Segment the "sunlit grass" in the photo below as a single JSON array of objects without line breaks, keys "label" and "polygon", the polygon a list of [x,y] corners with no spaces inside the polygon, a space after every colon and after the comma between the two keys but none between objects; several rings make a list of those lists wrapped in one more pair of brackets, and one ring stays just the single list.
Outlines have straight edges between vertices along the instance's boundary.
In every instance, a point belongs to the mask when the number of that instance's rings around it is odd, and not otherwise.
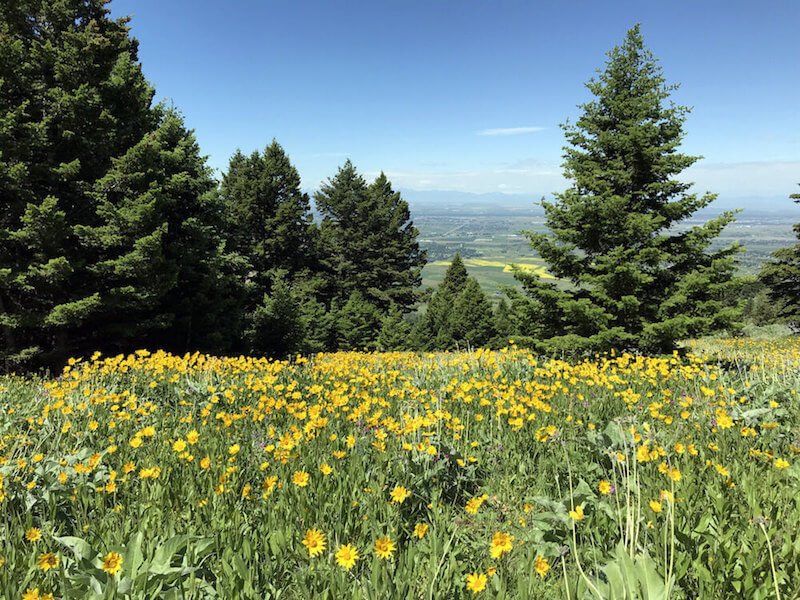
[{"label": "sunlit grass", "polygon": [[793,338],[778,343],[726,340],[694,342],[696,355],[649,357],[626,354],[594,357],[577,363],[542,359],[520,350],[425,355],[342,353],[285,361],[152,353],[74,361],[58,379],[0,378],[0,591],[10,598],[29,591],[61,597],[136,597],[436,598],[485,597],[502,598],[612,597],[617,575],[637,586],[639,578],[674,598],[770,597],[776,588],[787,596],[800,576],[800,545],[790,533],[800,528],[798,399],[800,344]]}]

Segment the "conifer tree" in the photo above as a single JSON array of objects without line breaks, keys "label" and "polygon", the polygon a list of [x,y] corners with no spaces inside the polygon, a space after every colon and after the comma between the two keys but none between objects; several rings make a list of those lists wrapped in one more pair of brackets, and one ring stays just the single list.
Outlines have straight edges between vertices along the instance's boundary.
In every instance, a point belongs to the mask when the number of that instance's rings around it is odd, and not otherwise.
[{"label": "conifer tree", "polygon": [[[265,317],[265,310],[273,310],[290,296],[300,312],[304,303],[314,300],[322,283],[316,280],[319,275],[317,248],[318,230],[313,222],[308,195],[301,190],[301,179],[282,147],[275,140],[262,152],[257,151],[247,156],[237,150],[231,159],[220,186],[220,193],[223,201],[228,243],[248,263],[240,309],[245,333],[241,350],[279,356],[282,351],[297,352],[304,344],[287,332],[271,335],[264,331],[264,323],[272,322]],[[274,292],[271,285],[280,281],[282,289]],[[263,332],[256,337],[254,331]]]},{"label": "conifer tree", "polygon": [[270,270],[283,269],[290,280],[303,271],[314,267],[316,229],[313,223],[308,195],[301,190],[300,176],[281,146],[274,140],[262,153],[256,151],[247,157],[238,150],[231,158],[228,171],[223,177],[220,188],[223,200],[230,244],[249,261],[256,280],[269,277]]},{"label": "conifer tree", "polygon": [[387,314],[383,317],[380,331],[377,340],[377,348],[382,351],[405,350],[411,348],[411,325],[406,321],[402,312],[396,305],[392,305]]},{"label": "conifer tree", "polygon": [[304,338],[301,348],[302,353],[312,353],[336,350],[339,344],[338,327],[338,306],[335,302],[332,306],[327,306],[315,297],[311,296],[301,291],[299,295],[303,298],[301,306],[301,314],[304,332]]},{"label": "conifer tree", "polygon": [[477,281],[474,277],[468,277],[462,289],[455,300],[450,318],[450,326],[452,333],[453,341],[460,346],[479,347],[487,347],[496,333],[494,326],[492,306],[489,300]]},{"label": "conifer tree", "polygon": [[74,229],[79,225],[97,225],[100,219],[91,192],[95,182],[105,174],[113,158],[124,153],[156,125],[158,114],[150,108],[154,92],[143,77],[137,55],[137,42],[130,37],[127,19],[110,19],[105,0],[22,0],[0,3],[0,149],[0,336],[0,361],[11,367],[18,365],[56,364],[72,351],[72,340],[85,336],[93,313],[101,299],[85,269],[92,258],[81,245]]},{"label": "conifer tree", "polygon": [[552,202],[543,202],[549,233],[529,233],[531,245],[547,263],[550,272],[570,285],[566,288],[530,274],[516,272],[530,298],[527,313],[532,327],[526,332],[542,341],[543,350],[580,350],[634,347],[651,351],[669,351],[682,338],[740,326],[740,307],[727,305],[725,299],[738,283],[734,276],[736,245],[711,252],[709,245],[734,217],[730,212],[688,229],[677,229],[683,221],[714,200],[714,194],[697,195],[689,193],[690,186],[675,177],[699,159],[679,152],[687,109],[667,101],[674,86],[667,85],[657,62],[644,46],[638,25],[630,30],[624,42],[610,52],[605,69],[586,85],[595,98],[584,105],[576,123],[564,125],[566,140],[564,169],[572,184]]},{"label": "conifer tree", "polygon": [[374,237],[370,242],[370,247],[382,249],[380,258],[373,262],[377,280],[374,287],[381,292],[373,296],[376,305],[385,310],[391,304],[406,312],[416,301],[416,289],[421,283],[421,272],[426,262],[426,252],[420,249],[417,239],[419,233],[412,220],[408,203],[393,188],[385,174],[381,172],[367,190],[374,213],[365,225],[376,228],[369,230]]},{"label": "conifer tree", "polygon": [[453,258],[446,272],[442,281],[431,296],[426,311],[414,329],[413,336],[416,347],[422,350],[447,349],[452,347],[455,342],[452,317],[453,308],[457,298],[466,285],[468,277],[467,271],[458,252]]},{"label": "conifer tree", "polygon": [[346,303],[336,313],[337,317],[338,349],[343,350],[374,350],[381,325],[382,316],[380,310],[367,299],[361,292],[356,290],[352,292]]},{"label": "conifer tree", "polygon": [[253,352],[280,357],[303,351],[306,337],[306,323],[303,317],[301,301],[298,294],[287,282],[282,273],[278,273],[270,287],[270,293],[264,295],[261,303],[256,306],[247,322],[246,336],[249,349]]},{"label": "conifer tree", "polygon": [[321,231],[322,262],[328,273],[328,294],[331,299],[347,300],[356,290],[370,303],[384,311],[393,303],[405,312],[415,301],[414,288],[420,284],[425,255],[417,243],[418,233],[411,220],[408,205],[393,188],[383,173],[369,186],[351,163],[347,161],[327,183],[323,185],[315,197],[317,207],[322,216]]},{"label": "conifer tree", "polygon": [[112,168],[95,184],[94,199],[100,224],[93,226],[77,226],[76,231],[83,244],[96,259],[86,266],[95,289],[104,290],[92,315],[90,340],[106,340],[107,347],[123,350],[135,347],[151,347],[182,351],[193,349],[220,351],[230,345],[238,291],[236,279],[243,269],[236,257],[225,253],[222,234],[221,208],[210,171],[201,155],[193,133],[186,129],[180,116],[173,111],[167,111],[158,127],[113,162]]},{"label": "conifer tree", "polygon": [[491,343],[492,347],[505,347],[514,334],[514,324],[512,311],[511,307],[505,298],[501,298],[494,310],[492,319],[492,323],[495,334],[495,336]]},{"label": "conifer tree", "polygon": [[[760,275],[760,279],[767,287],[768,294],[780,319],[785,321],[796,328],[800,325],[800,241],[790,247],[782,248],[774,252],[770,260],[763,265]],[[800,223],[796,223],[793,228],[797,238],[800,240]],[[795,202],[800,203],[800,194],[794,194],[790,196]]]},{"label": "conifer tree", "polygon": [[438,290],[447,295],[455,297],[463,290],[468,278],[468,273],[460,254],[456,253],[446,271]]}]

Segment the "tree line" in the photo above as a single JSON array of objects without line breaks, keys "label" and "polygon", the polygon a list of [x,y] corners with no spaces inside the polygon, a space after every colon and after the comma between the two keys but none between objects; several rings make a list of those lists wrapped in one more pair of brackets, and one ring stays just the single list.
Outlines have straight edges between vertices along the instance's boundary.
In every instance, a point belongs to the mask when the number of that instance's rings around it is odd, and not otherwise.
[{"label": "tree line", "polygon": [[[635,26],[587,86],[593,97],[574,124],[566,124],[565,173],[572,185],[545,206],[549,234],[529,234],[531,244],[557,278],[553,282],[519,270],[515,274],[521,285],[493,303],[456,255],[437,290],[419,290],[425,258],[407,203],[384,174],[368,182],[349,160],[319,188],[312,198],[302,190],[299,173],[277,141],[248,155],[237,150],[218,182],[179,111],[154,102],[154,90],[144,77],[127,19],[111,19],[105,0],[21,0],[0,5],[0,364],[7,370],[60,365],[70,356],[124,352],[143,347],[218,353],[248,353],[275,356],[343,349],[426,350],[505,345],[512,338],[543,352],[585,352],[618,347],[667,352],[682,338],[741,327],[743,303],[736,298],[743,281],[735,275],[738,246],[711,250],[711,244],[734,216],[731,212],[679,233],[674,227],[714,200],[713,194],[695,195],[675,177],[699,158],[679,153],[687,109],[668,102],[671,89]],[[763,277],[785,317],[797,316],[798,249],[784,249],[765,269]]]}]

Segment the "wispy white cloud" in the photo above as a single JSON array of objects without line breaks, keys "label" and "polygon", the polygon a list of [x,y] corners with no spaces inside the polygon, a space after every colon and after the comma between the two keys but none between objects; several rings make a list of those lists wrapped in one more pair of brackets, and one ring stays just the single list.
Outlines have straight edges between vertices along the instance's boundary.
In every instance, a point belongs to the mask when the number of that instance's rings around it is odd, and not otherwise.
[{"label": "wispy white cloud", "polygon": [[[570,185],[557,162],[531,158],[505,164],[487,165],[470,169],[387,169],[386,174],[396,187],[420,190],[439,191],[460,191],[482,193],[501,191],[511,191],[537,195],[561,191]],[[785,197],[797,191],[800,180],[800,161],[728,162],[713,162],[701,161],[680,175],[681,180],[694,183],[693,190],[702,194],[706,190],[719,194],[722,198],[757,197]],[[379,172],[366,171],[363,175],[373,179]]]},{"label": "wispy white cloud", "polygon": [[477,132],[477,135],[484,136],[501,136],[520,135],[534,133],[544,130],[546,128],[534,126],[519,126],[521,127],[499,128],[490,128],[481,130]]},{"label": "wispy white cloud", "polygon": [[[386,170],[386,174],[396,187],[432,191],[460,191],[477,193],[502,192],[547,193],[565,188],[566,183],[557,165],[534,159],[526,159],[507,164],[491,165],[469,169],[454,169]],[[378,173],[365,172],[365,177],[372,178]]]}]

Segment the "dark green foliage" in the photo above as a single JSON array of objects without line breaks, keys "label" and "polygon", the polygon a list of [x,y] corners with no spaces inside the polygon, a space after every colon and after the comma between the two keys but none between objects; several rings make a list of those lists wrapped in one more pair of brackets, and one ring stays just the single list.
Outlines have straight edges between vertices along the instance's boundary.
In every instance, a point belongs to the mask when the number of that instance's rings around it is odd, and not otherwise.
[{"label": "dark green foliage", "polygon": [[157,124],[158,112],[151,109],[153,91],[143,77],[137,57],[137,42],[130,37],[126,19],[110,20],[104,0],[21,0],[0,3],[0,183],[0,322],[3,339],[0,360],[10,365],[56,364],[68,354],[83,350],[73,340],[89,338],[90,322],[102,299],[86,267],[95,258],[82,245],[75,228],[81,225],[97,226],[103,223],[91,191],[111,165],[111,159],[124,153]]},{"label": "dark green foliage", "polygon": [[762,289],[752,296],[748,298],[744,313],[744,316],[748,323],[758,326],[769,325],[784,320],[780,313],[780,306],[771,297],[769,288],[762,286]]},{"label": "dark green foliage", "polygon": [[493,339],[497,332],[491,303],[475,278],[469,277],[460,255],[456,254],[446,272],[443,280],[431,296],[425,313],[415,327],[412,335],[416,347],[425,350],[445,350],[457,347],[478,347],[491,345]]},{"label": "dark green foliage", "polygon": [[[247,157],[238,150],[231,159],[220,186],[229,245],[239,253],[247,263],[244,291],[240,299],[243,326],[245,330],[241,346],[244,351],[278,356],[304,348],[304,319],[299,313],[313,308],[301,309],[303,304],[316,298],[321,282],[316,280],[319,269],[317,257],[317,229],[313,222],[308,195],[301,191],[300,176],[281,146],[274,140],[262,153],[255,151]],[[285,331],[287,324],[278,324],[269,315],[278,310],[288,310],[288,303],[292,304],[297,313],[292,322],[299,328],[297,332]],[[278,328],[273,335],[265,330],[270,323]],[[279,281],[282,289],[275,291],[272,286]]]},{"label": "dark green foliage", "polygon": [[231,159],[228,171],[223,177],[220,187],[225,209],[229,244],[249,261],[255,281],[268,278],[268,273],[274,269],[284,269],[291,280],[304,271],[315,267],[315,249],[316,229],[313,223],[308,195],[301,191],[300,176],[281,146],[274,140],[262,153],[254,152],[248,157],[237,151]]},{"label": "dark green foliage", "polygon": [[425,313],[415,326],[413,334],[415,347],[422,350],[448,349],[454,345],[455,341],[452,319],[452,312],[456,299],[465,286],[468,278],[467,271],[459,254],[456,254],[450,264],[441,283],[430,297]]},{"label": "dark green foliage", "polygon": [[737,299],[744,303],[743,318],[748,325],[762,326],[776,323],[779,319],[777,304],[769,297],[769,289],[758,276],[747,275],[742,277],[742,286],[737,291]]},{"label": "dark green foliage", "polygon": [[411,336],[411,325],[406,321],[402,312],[396,305],[392,305],[387,314],[383,317],[380,331],[377,340],[377,348],[382,351],[407,350],[412,347]]},{"label": "dark green foliage", "polygon": [[494,337],[491,343],[493,347],[498,348],[506,346],[514,336],[515,328],[511,306],[505,298],[501,298],[500,302],[495,307],[492,319],[492,326],[494,330]]},{"label": "dark green foliage", "polygon": [[253,311],[248,320],[248,327],[245,333],[248,346],[253,352],[270,355],[283,356],[302,351],[304,347],[306,322],[302,312],[301,299],[287,282],[281,273],[275,275],[270,294],[265,294],[262,301]]},{"label": "dark green foliage", "polygon": [[351,162],[347,161],[334,177],[330,178],[315,196],[317,207],[322,216],[321,231],[322,262],[328,277],[327,295],[330,300],[346,301],[356,290],[368,301],[383,311],[393,303],[405,311],[416,301],[414,288],[421,282],[421,269],[425,262],[425,257],[416,240],[418,233],[411,220],[408,205],[393,189],[383,173],[370,186],[357,172]]},{"label": "dark green foliage", "polygon": [[[796,327],[800,324],[800,242],[792,246],[780,249],[774,252],[770,260],[763,265],[760,275],[760,279],[768,288],[768,295],[774,304],[773,308],[779,318]],[[800,222],[794,225],[795,236],[800,240]],[[800,203],[800,193],[789,196],[796,202]]]},{"label": "dark green foliage", "polygon": [[309,353],[335,350],[339,344],[337,319],[338,313],[335,306],[328,308],[319,301],[313,298],[309,298],[301,292],[301,294],[305,299],[301,306],[301,311],[304,327],[303,351]]},{"label": "dark green foliage", "polygon": [[382,318],[380,310],[358,291],[354,291],[341,309],[336,312],[337,320],[336,324],[338,335],[338,348],[345,350],[355,349],[362,350],[371,350],[375,348],[378,335],[381,328],[381,322]]},{"label": "dark green foliage", "polygon": [[574,125],[566,124],[565,175],[574,183],[553,202],[543,202],[550,234],[529,233],[531,245],[547,263],[550,272],[570,284],[566,288],[521,271],[516,274],[529,296],[521,321],[529,324],[524,333],[542,341],[541,349],[577,351],[616,348],[638,348],[651,351],[670,351],[678,339],[705,334],[723,328],[738,329],[741,309],[724,301],[738,282],[734,277],[736,245],[712,253],[708,246],[734,217],[730,212],[681,233],[672,228],[711,202],[715,196],[688,194],[690,185],[674,178],[699,158],[679,153],[687,109],[666,102],[674,86],[667,85],[652,54],[645,49],[638,26],[629,32],[622,45],[611,50],[605,70],[586,85],[596,98],[582,106],[582,114]]},{"label": "dark green foliage", "polygon": [[438,289],[445,294],[450,295],[454,297],[462,291],[468,279],[468,274],[460,254],[456,253],[453,258],[448,268]]},{"label": "dark green foliage", "polygon": [[456,298],[449,321],[453,340],[459,347],[485,347],[489,345],[495,334],[493,313],[491,303],[474,277],[468,277],[463,288]]},{"label": "dark green foliage", "polygon": [[[126,19],[110,20],[105,0],[22,0],[0,3],[0,364],[5,368],[56,366],[70,355],[130,351],[138,347],[217,352],[244,351],[274,356],[339,349],[449,349],[461,346],[505,345],[509,338],[538,341],[540,349],[572,351],[630,347],[654,351],[669,351],[678,339],[738,327],[741,311],[736,301],[735,246],[712,252],[708,247],[733,218],[731,212],[680,233],[676,227],[714,199],[710,194],[698,197],[675,177],[698,159],[678,152],[687,109],[667,102],[671,91],[636,27],[610,55],[606,69],[587,85],[594,95],[575,124],[566,126],[565,171],[573,186],[544,205],[550,234],[530,234],[531,243],[561,281],[557,285],[519,271],[525,293],[511,292],[495,309],[456,254],[441,285],[430,295],[425,312],[413,328],[406,317],[421,295],[417,291],[425,262],[407,204],[382,172],[370,185],[348,160],[315,196],[322,223],[316,227],[298,172],[275,140],[263,152],[235,153],[218,188],[193,135],[176,112],[152,105],[153,91],[143,77]],[[800,316],[800,244],[777,252],[761,275],[782,318],[794,323]],[[765,316],[764,295],[753,298],[750,313]]]},{"label": "dark green foliage", "polygon": [[2,114],[0,170],[0,321],[4,338],[2,357],[8,366],[56,366],[70,355],[84,355],[94,351],[128,351],[141,347],[225,351],[236,329],[238,285],[245,264],[225,249],[219,203],[214,182],[194,138],[175,112],[151,106],[153,93],[142,74],[137,55],[137,42],[130,37],[126,20],[111,20],[102,0],[60,0],[56,2],[25,0],[0,6],[0,110]]},{"label": "dark green foliage", "polygon": [[167,112],[156,130],[146,136],[118,159],[106,175],[96,182],[93,197],[100,223],[95,226],[76,226],[78,236],[89,254],[96,257],[86,268],[94,289],[103,290],[102,298],[93,309],[91,316],[91,339],[108,340],[104,347],[124,350],[133,347],[154,347],[180,351],[191,349],[223,349],[230,344],[231,320],[235,315],[230,308],[237,295],[234,277],[241,273],[242,265],[233,257],[224,254],[221,233],[221,208],[212,178],[192,132],[188,131],[177,113]]}]

